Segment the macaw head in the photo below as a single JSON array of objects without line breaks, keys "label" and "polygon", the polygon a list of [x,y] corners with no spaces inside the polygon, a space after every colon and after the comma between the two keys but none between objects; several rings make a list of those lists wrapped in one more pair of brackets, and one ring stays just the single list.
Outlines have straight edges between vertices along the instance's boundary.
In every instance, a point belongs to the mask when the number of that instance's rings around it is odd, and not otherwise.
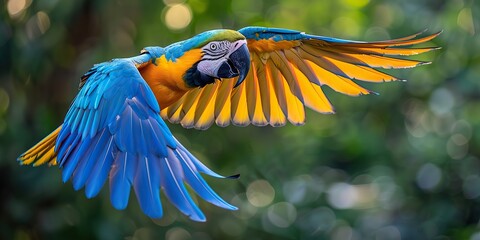
[{"label": "macaw head", "polygon": [[188,84],[192,86],[203,86],[209,83],[213,83],[217,79],[230,78],[239,77],[235,85],[236,86],[243,82],[250,68],[250,55],[247,46],[246,38],[239,32],[232,30],[213,30],[202,33],[191,39],[198,43],[197,48],[201,49],[201,59],[188,70],[186,75]]}]

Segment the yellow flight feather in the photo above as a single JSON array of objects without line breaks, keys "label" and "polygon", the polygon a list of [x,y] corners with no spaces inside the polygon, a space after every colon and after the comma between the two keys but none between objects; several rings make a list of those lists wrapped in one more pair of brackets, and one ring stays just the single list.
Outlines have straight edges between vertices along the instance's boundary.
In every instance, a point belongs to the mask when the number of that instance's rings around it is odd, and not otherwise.
[{"label": "yellow flight feather", "polygon": [[217,84],[211,84],[206,86],[205,86],[203,91],[199,98],[195,111],[195,115],[194,119],[195,125],[194,127],[198,129],[205,129],[211,126],[214,120],[214,114],[215,100],[217,93]]},{"label": "yellow flight feather", "polygon": [[231,97],[230,99],[231,92],[233,88],[234,81],[232,79],[225,81],[221,81],[220,85],[215,103],[215,116],[216,120],[215,121],[217,125],[222,126],[227,126],[230,124],[231,114]]},{"label": "yellow flight feather", "polygon": [[270,69],[266,68],[265,70],[266,74],[261,76],[259,78],[263,77],[265,82],[265,86],[268,90],[269,96],[268,102],[269,106],[268,107],[270,111],[268,116],[269,118],[269,122],[271,125],[276,127],[285,125],[287,120],[286,118],[285,111],[282,110],[278,95],[276,91],[274,86],[272,74]]},{"label": "yellow flight feather", "polygon": [[33,166],[38,166],[47,163],[50,165],[57,165],[56,158],[56,154],[54,150],[55,146],[55,142],[59,133],[62,127],[60,126],[41,141],[19,157],[20,164],[28,165],[33,163]]},{"label": "yellow flight feather", "polygon": [[241,85],[234,89],[232,93],[231,103],[232,105],[232,112],[231,110],[232,120],[233,124],[239,126],[245,126],[250,124],[250,121],[248,113],[248,108],[245,88],[246,84],[241,84]]}]

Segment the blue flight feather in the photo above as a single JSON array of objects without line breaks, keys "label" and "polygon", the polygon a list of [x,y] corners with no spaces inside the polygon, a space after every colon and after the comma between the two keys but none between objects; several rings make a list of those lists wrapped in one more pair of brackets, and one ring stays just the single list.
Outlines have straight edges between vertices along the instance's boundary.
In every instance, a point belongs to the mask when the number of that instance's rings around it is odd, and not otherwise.
[{"label": "blue flight feather", "polygon": [[82,143],[77,145],[72,152],[72,157],[67,160],[63,165],[62,178],[65,183],[71,176],[76,168],[78,163],[84,156],[88,156],[93,148],[91,143],[93,139],[85,139]]},{"label": "blue flight feather", "polygon": [[97,110],[93,109],[89,111],[87,119],[87,122],[82,132],[82,139],[84,139],[88,136],[86,135],[90,135],[90,133],[92,126],[94,116]]},{"label": "blue flight feather", "polygon": [[166,148],[159,148],[156,146],[165,146],[166,144],[165,138],[164,135],[162,135],[160,130],[157,124],[154,124],[151,122],[156,121],[152,118],[147,119],[147,126],[148,126],[146,130],[148,139],[152,139],[152,141],[149,141],[149,144],[153,144],[152,145],[149,150],[149,151],[154,153],[155,154],[160,157],[162,156],[166,156],[167,152]]},{"label": "blue flight feather", "polygon": [[98,128],[98,127],[100,124],[100,115],[99,111],[95,111],[94,117],[93,117],[91,126],[90,131],[90,138],[93,138],[97,132]]},{"label": "blue flight feather", "polygon": [[[81,137],[80,135],[74,135],[70,134],[66,142],[63,143],[61,148],[57,156],[57,160],[58,158],[60,162],[59,164],[61,167],[70,156],[70,153],[77,147],[79,147],[78,143],[79,144]],[[66,181],[65,179],[64,182]]]},{"label": "blue flight feather", "polygon": [[179,161],[175,162],[175,158],[172,158],[170,149],[168,159],[166,157],[165,160],[160,162],[160,170],[162,179],[161,181],[166,195],[169,200],[182,212],[188,216],[193,220],[198,221],[205,221],[206,219],[204,215],[200,210],[195,204],[186,189],[183,183],[183,180],[178,170],[183,170],[178,162]]},{"label": "blue flight feather", "polygon": [[[97,141],[90,146],[93,148],[89,154],[84,154],[78,164],[73,174],[72,179],[74,189],[77,190],[81,189],[84,185],[90,174],[95,163],[101,156],[102,151],[105,147],[107,143],[108,137],[107,131],[103,130],[103,131],[98,137]],[[80,154],[82,153],[77,153]]]},{"label": "blue flight feather", "polygon": [[205,200],[211,203],[220,207],[232,210],[237,210],[237,208],[229,204],[217,195],[208,185],[196,169],[191,163],[191,161],[186,160],[181,154],[178,149],[175,152],[176,159],[179,159],[181,166],[184,170],[185,179],[190,186],[194,189],[197,194]]},{"label": "blue flight feather", "polygon": [[136,159],[133,158],[133,154],[129,154],[126,152],[122,152],[118,152],[111,170],[110,175],[110,197],[112,205],[118,210],[125,209],[128,203],[130,192],[132,182],[133,184],[134,174],[136,171]]},{"label": "blue flight feather", "polygon": [[113,160],[113,156],[115,153],[113,142],[113,137],[112,136],[108,139],[106,147],[102,154],[100,159],[96,163],[93,170],[88,179],[86,183],[85,193],[88,198],[92,198],[97,195],[103,186],[108,176]]},{"label": "blue flight feather", "polygon": [[155,158],[149,158],[145,156],[140,155],[137,159],[138,164],[137,166],[137,170],[134,181],[134,188],[141,208],[145,214],[152,218],[162,218],[163,212],[160,200],[160,181],[159,177],[158,170],[159,159]]}]

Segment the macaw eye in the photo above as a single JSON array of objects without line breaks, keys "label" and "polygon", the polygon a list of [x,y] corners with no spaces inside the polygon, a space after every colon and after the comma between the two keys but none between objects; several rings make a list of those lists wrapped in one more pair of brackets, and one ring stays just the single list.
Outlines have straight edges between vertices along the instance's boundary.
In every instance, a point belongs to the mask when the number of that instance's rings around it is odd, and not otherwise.
[{"label": "macaw eye", "polygon": [[217,50],[218,46],[217,48],[217,44],[213,43],[211,44],[210,45],[210,49],[213,50]]}]

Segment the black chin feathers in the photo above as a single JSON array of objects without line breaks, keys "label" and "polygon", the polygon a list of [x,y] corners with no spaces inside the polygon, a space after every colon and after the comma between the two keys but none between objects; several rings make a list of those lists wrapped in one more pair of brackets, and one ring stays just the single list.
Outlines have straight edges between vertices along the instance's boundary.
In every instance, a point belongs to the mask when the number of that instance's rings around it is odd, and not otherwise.
[{"label": "black chin feathers", "polygon": [[196,62],[192,67],[187,70],[183,77],[185,82],[186,82],[187,86],[192,87],[203,87],[208,84],[214,83],[216,78],[209,76],[198,71],[197,66],[199,62]]}]

